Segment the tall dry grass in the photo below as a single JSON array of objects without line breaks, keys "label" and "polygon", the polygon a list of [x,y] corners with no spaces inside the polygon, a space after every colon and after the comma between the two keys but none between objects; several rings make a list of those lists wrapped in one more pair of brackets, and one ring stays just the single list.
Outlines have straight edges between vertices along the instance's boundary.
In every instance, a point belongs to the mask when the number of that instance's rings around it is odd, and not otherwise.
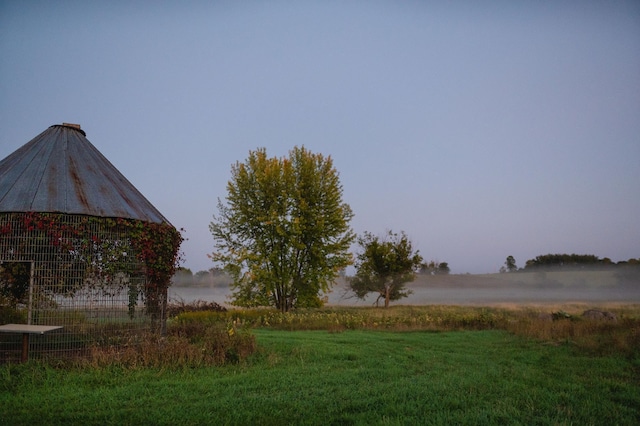
[{"label": "tall dry grass", "polygon": [[255,338],[248,329],[239,328],[232,324],[220,323],[210,324],[194,323],[185,324],[176,324],[169,327],[166,337],[155,334],[138,334],[122,337],[123,340],[116,345],[94,345],[89,350],[88,356],[76,361],[79,365],[94,367],[117,366],[128,368],[139,368],[148,367],[161,368],[194,367],[238,363],[256,351],[256,343]]},{"label": "tall dry grass", "polygon": [[[336,332],[353,329],[401,331],[419,330],[437,332],[492,329],[505,331],[523,338],[554,345],[567,345],[594,355],[616,355],[640,358],[640,305],[614,305],[592,306],[573,304],[533,306],[509,305],[482,307],[440,305],[424,306],[395,306],[387,309],[345,307],[301,310],[285,313],[268,309],[205,310],[197,305],[192,312],[187,307],[169,321],[166,336],[133,334],[122,336],[120,342],[96,344],[89,349],[89,356],[78,362],[92,367],[119,366],[128,368],[149,367],[168,368],[219,365],[241,362],[255,352],[257,345],[251,329],[256,327],[290,330],[324,330]],[[581,312],[594,308],[611,312],[618,318],[614,321],[585,318]]]},{"label": "tall dry grass", "polygon": [[[548,344],[566,344],[596,354],[620,354],[626,356],[640,356],[640,305],[609,304],[600,306],[577,304],[528,306],[512,305],[485,307],[454,306],[448,305],[414,306],[395,306],[387,309],[346,307],[303,310],[285,313],[279,311],[260,309],[230,310],[226,312],[197,312],[180,314],[175,321],[181,323],[213,323],[221,321],[229,321],[249,327],[264,327],[289,330],[325,330],[336,332],[351,329],[365,329],[399,331],[422,330],[438,332],[445,331],[499,329],[528,339],[532,339]],[[617,321],[592,319],[583,317],[582,312],[593,308],[614,313]]]},{"label": "tall dry grass", "polygon": [[582,310],[577,310],[575,305],[554,311],[557,315],[549,315],[529,310],[514,310],[509,321],[505,324],[504,329],[516,335],[552,344],[568,344],[596,355],[603,355],[618,354],[626,356],[640,356],[640,307],[636,305],[599,307],[600,310],[611,312],[617,316],[616,320],[586,318],[582,316]]}]

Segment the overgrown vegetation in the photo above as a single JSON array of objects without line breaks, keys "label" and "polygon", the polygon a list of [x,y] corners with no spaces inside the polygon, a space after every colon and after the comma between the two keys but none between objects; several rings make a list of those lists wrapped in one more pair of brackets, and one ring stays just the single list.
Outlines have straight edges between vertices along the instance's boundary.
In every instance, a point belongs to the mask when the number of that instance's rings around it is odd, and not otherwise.
[{"label": "overgrown vegetation", "polygon": [[178,368],[212,366],[237,363],[245,359],[256,350],[256,343],[255,338],[248,330],[231,323],[206,324],[194,322],[178,323],[170,327],[166,336],[161,336],[156,333],[132,336],[126,345],[111,346],[97,345],[91,348],[89,356],[73,363],[79,365],[99,368],[118,366],[126,368]]},{"label": "overgrown vegetation", "polygon": [[[2,264],[0,268],[0,306],[14,306],[28,303],[35,311],[56,305],[56,298],[62,296],[70,298],[90,289],[99,291],[108,298],[124,289],[128,289],[128,306],[133,320],[138,299],[142,295],[146,310],[151,316],[154,325],[161,324],[160,314],[167,289],[181,260],[179,248],[183,240],[181,232],[168,223],[156,223],[133,219],[97,217],[63,213],[19,212],[3,212],[0,216],[0,240]],[[31,285],[33,301],[27,301],[28,290]],[[140,288],[132,284],[138,280],[142,283]]]},{"label": "overgrown vegetation", "polygon": [[224,312],[228,310],[226,308],[213,301],[208,301],[198,300],[188,303],[181,299],[175,300],[167,304],[167,317],[174,317],[182,313],[189,312],[197,312],[201,311],[214,312]]},{"label": "overgrown vegetation", "polygon": [[617,320],[583,318],[582,314],[590,306],[573,305],[534,307],[470,307],[437,305],[431,306],[393,306],[387,309],[345,307],[301,310],[283,313],[273,309],[252,309],[217,312],[210,311],[186,312],[170,319],[170,323],[204,323],[229,322],[251,328],[270,328],[294,331],[307,330],[324,330],[335,332],[351,330],[426,331],[501,330],[523,337],[545,343],[566,345],[579,349],[586,350],[595,355],[617,354],[640,357],[640,305],[622,305],[600,308],[615,314]]},{"label": "overgrown vegetation", "polygon": [[142,334],[138,333],[123,333],[115,342],[113,337],[103,342],[96,342],[90,349],[88,355],[79,360],[72,360],[70,364],[76,364],[84,366],[102,367],[116,365],[128,368],[144,368],[153,367],[172,368],[195,367],[238,363],[254,353],[256,346],[255,338],[247,326],[230,318],[219,317],[214,321],[188,321],[176,319],[186,313],[204,313],[208,315],[227,312],[225,308],[214,302],[198,301],[193,302],[175,301],[167,305],[168,315],[174,319],[168,328],[165,336],[155,332]]}]

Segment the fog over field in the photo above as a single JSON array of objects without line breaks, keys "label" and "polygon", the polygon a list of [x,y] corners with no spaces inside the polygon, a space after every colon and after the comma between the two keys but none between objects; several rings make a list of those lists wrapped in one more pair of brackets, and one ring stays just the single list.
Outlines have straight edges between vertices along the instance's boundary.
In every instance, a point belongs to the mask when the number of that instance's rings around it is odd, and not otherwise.
[{"label": "fog over field", "polygon": [[[418,276],[416,280],[406,286],[413,292],[409,297],[391,303],[397,305],[454,304],[465,305],[530,304],[579,303],[599,305],[609,303],[640,303],[640,273],[626,274],[618,270],[604,271],[550,272],[525,272],[498,274],[466,275]],[[231,291],[226,282],[217,286],[215,282],[208,286],[185,286],[175,285],[169,288],[169,300],[181,300],[188,302],[197,300],[214,301],[220,304],[227,304]],[[375,303],[376,295],[370,294],[366,300],[357,299],[348,291],[345,279],[341,278],[328,296],[327,305],[334,306],[370,306]]]}]

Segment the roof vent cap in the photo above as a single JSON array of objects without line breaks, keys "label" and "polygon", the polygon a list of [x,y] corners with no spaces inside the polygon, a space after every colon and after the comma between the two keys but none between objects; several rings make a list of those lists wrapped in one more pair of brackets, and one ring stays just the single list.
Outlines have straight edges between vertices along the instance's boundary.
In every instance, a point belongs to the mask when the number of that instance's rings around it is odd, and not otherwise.
[{"label": "roof vent cap", "polygon": [[61,126],[71,128],[79,131],[84,135],[86,136],[86,134],[81,128],[80,124],[67,123],[63,122]]}]

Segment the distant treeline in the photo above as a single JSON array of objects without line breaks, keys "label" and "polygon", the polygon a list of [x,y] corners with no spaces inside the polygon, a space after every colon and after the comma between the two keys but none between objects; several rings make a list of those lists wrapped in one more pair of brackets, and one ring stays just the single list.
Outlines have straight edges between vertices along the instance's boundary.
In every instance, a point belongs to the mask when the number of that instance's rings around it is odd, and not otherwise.
[{"label": "distant treeline", "polygon": [[538,256],[533,259],[527,260],[525,265],[524,270],[535,270],[539,269],[554,270],[560,269],[565,270],[600,269],[606,269],[627,266],[640,267],[640,259],[630,259],[626,261],[614,262],[609,258],[600,258],[596,255],[582,254],[548,254]]},{"label": "distant treeline", "polygon": [[188,268],[181,267],[177,269],[172,281],[172,285],[177,286],[202,286],[206,287],[227,286],[232,283],[232,278],[221,269],[219,268],[212,268],[208,270],[202,270],[195,273],[195,274]]},{"label": "distant treeline", "polygon": [[450,272],[450,268],[448,262],[440,262],[431,260],[433,261],[421,263],[418,272],[419,274],[428,275],[448,275]]}]

